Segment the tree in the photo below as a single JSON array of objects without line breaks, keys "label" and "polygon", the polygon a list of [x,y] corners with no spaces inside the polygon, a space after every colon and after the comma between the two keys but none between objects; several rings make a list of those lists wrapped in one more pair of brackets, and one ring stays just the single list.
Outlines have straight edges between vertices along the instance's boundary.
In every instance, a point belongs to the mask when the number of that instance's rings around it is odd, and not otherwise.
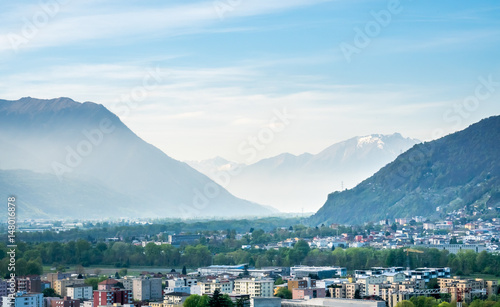
[{"label": "tree", "polygon": [[119,275],[123,277],[127,275],[128,271],[126,268],[122,268],[119,272]]},{"label": "tree", "polygon": [[115,273],[115,279],[119,279],[120,277],[119,273],[118,272],[117,270]]},{"label": "tree", "polygon": [[216,289],[213,294],[211,298],[208,301],[208,306],[211,307],[232,307],[233,305],[232,301],[231,300],[228,295],[223,295],[221,294],[219,289]]},{"label": "tree", "polygon": [[44,297],[58,297],[58,295],[56,294],[54,289],[52,288],[47,288],[42,291]]},{"label": "tree", "polygon": [[280,287],[277,291],[277,292],[275,296],[284,299],[292,299],[292,292],[286,287]]},{"label": "tree", "polygon": [[194,294],[195,295],[191,295],[184,301],[183,306],[184,307],[207,307],[209,306],[208,303],[209,298],[206,295],[202,296]]},{"label": "tree", "polygon": [[412,302],[407,300],[405,300],[398,302],[396,305],[396,307],[415,307],[415,306]]},{"label": "tree", "polygon": [[185,264],[182,269],[182,273],[183,275],[187,275],[187,270]]},{"label": "tree", "polygon": [[431,278],[427,284],[427,286],[426,284],[427,289],[438,289],[439,287],[439,286],[437,278]]},{"label": "tree", "polygon": [[285,283],[282,278],[283,277],[278,277],[274,283],[274,285],[280,285],[284,283]]},{"label": "tree", "polygon": [[245,307],[249,305],[248,300],[249,302],[249,297],[243,297],[238,299],[237,298],[235,305],[237,307]]}]

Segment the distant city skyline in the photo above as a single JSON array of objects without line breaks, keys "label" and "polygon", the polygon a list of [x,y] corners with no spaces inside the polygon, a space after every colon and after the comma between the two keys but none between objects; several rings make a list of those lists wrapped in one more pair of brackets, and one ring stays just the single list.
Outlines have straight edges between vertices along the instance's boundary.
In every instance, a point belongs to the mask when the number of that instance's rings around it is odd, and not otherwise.
[{"label": "distant city skyline", "polygon": [[304,152],[317,153],[330,145],[357,136],[400,133],[404,136],[426,141],[460,130],[486,117],[500,114],[500,63],[497,58],[500,47],[500,5],[493,0],[479,3],[447,1],[350,1],[304,0],[282,1],[170,1],[166,3],[110,2],[50,0],[39,4],[36,0],[2,4],[0,16],[0,62],[1,70],[0,99],[16,100],[26,96],[41,98],[69,97],[79,102],[90,101],[102,104],[119,116],[126,125],[140,137],[177,160],[201,160],[220,156],[232,161],[250,163],[285,152],[300,154]]}]

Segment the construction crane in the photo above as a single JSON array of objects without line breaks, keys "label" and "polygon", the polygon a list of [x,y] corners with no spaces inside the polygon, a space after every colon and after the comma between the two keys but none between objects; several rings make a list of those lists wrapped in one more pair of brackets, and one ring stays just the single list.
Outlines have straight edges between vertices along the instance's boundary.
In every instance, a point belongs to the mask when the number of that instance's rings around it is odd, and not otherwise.
[{"label": "construction crane", "polygon": [[407,270],[410,270],[410,259],[409,254],[410,252],[415,253],[420,253],[420,254],[424,253],[423,251],[410,248],[406,248],[405,250],[404,248],[404,252],[406,252],[407,258]]}]

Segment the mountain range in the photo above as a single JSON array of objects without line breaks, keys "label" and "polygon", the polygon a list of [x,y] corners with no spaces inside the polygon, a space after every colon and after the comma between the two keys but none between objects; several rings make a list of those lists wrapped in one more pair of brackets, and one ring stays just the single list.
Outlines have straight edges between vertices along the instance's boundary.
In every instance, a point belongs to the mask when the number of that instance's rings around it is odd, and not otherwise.
[{"label": "mountain range", "polygon": [[305,210],[306,211],[316,211],[324,202],[328,193],[345,188],[352,187],[372,175],[382,167],[392,161],[400,154],[419,142],[418,140],[404,137],[398,133],[390,135],[373,134],[367,136],[355,137],[332,145],[316,154],[306,153],[299,155],[284,153],[277,156],[261,160],[251,165],[247,165],[229,161],[219,157],[212,159],[200,161],[186,161],[189,165],[213,179],[226,188],[233,194],[246,199],[251,199],[259,203],[271,205],[285,212]]},{"label": "mountain range", "polygon": [[273,210],[249,201],[235,197],[209,178],[182,162],[173,159],[154,146],[145,142],[128,128],[118,117],[101,105],[90,102],[79,103],[69,98],[62,98],[46,100],[27,97],[16,101],[0,100],[0,194],[5,200],[8,195],[18,196],[18,213],[24,217],[55,218],[156,217],[227,217],[272,215]]},{"label": "mountain range", "polygon": [[434,141],[418,144],[399,156],[393,161],[355,187],[346,191],[331,193],[322,208],[308,220],[313,225],[333,223],[357,224],[370,221],[417,216],[432,217],[437,211],[446,212],[460,208],[470,209],[471,207],[490,208],[495,209],[500,206],[500,165],[499,161],[500,145],[500,116],[493,116],[470,126],[464,130],[443,137]]}]

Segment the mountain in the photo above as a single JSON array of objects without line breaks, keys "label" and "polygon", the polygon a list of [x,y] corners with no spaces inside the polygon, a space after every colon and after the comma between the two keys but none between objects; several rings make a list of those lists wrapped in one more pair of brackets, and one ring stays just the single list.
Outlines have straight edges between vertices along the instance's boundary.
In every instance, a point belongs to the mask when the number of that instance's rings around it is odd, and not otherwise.
[{"label": "mountain", "polygon": [[130,216],[141,217],[171,217],[252,216],[269,214],[270,210],[257,204],[235,197],[210,179],[184,163],[173,159],[152,145],[145,142],[124,125],[118,117],[101,105],[90,102],[79,103],[67,98],[44,100],[27,97],[16,101],[0,100],[0,195],[16,195],[25,208],[26,217],[80,217],[93,218]]},{"label": "mountain", "polygon": [[[261,160],[251,165],[244,165],[218,158],[203,161],[187,162],[193,167],[215,180],[237,196],[254,200],[259,203],[271,205],[285,211],[300,211],[303,207],[307,211],[317,210],[325,200],[325,195],[335,190],[341,190],[342,181],[345,187],[351,187],[372,175],[383,166],[392,161],[402,152],[420,141],[408,138],[396,133],[391,135],[374,134],[369,136],[357,137],[332,145],[317,154],[306,153],[299,155],[284,153],[277,156]],[[237,174],[228,176],[226,174]]]},{"label": "mountain", "polygon": [[500,166],[499,162],[500,144],[500,116],[495,116],[483,120],[463,130],[431,142],[416,145],[401,155],[394,161],[381,169],[375,174],[352,189],[330,194],[324,206],[310,218],[310,224],[333,223],[348,223],[353,224],[392,218],[419,216],[430,216],[436,213],[437,206],[441,212],[474,206],[483,207],[496,207],[500,205]]}]

